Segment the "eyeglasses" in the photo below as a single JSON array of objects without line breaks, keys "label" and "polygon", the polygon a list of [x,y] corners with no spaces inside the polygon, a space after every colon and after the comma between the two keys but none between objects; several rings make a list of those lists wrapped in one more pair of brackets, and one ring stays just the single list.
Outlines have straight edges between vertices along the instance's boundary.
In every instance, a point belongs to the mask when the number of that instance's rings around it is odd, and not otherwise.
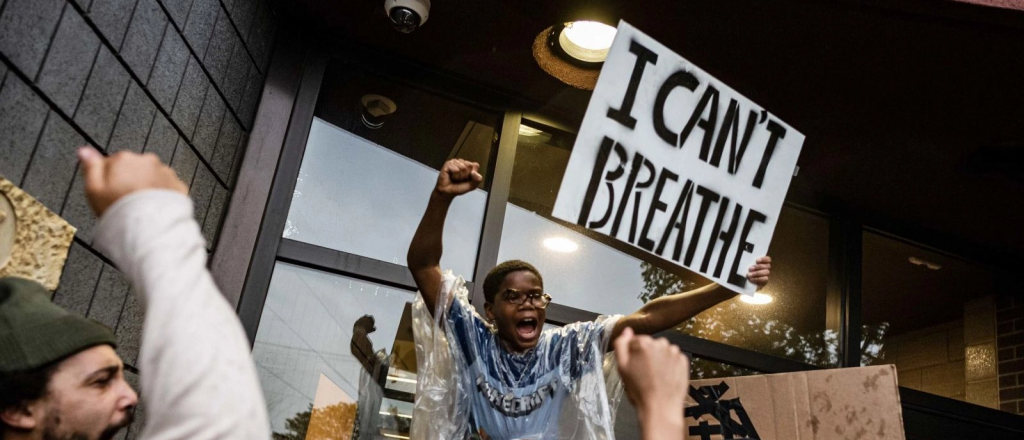
[{"label": "eyeglasses", "polygon": [[551,296],[543,292],[536,291],[528,293],[519,291],[514,289],[506,289],[503,294],[506,301],[515,305],[524,305],[528,298],[533,306],[542,309],[547,307],[551,300]]}]

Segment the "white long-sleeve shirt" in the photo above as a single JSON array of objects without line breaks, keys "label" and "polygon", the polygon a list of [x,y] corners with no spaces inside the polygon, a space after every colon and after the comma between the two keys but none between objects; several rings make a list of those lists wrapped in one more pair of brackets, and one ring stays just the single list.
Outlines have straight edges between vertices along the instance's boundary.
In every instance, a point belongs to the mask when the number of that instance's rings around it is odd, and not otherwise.
[{"label": "white long-sleeve shirt", "polygon": [[206,267],[207,255],[199,226],[193,218],[193,204],[187,196],[166,190],[148,190],[133,193],[120,199],[105,212],[96,228],[95,246],[126,275],[145,310],[142,343],[138,362],[141,378],[141,396],[148,417],[142,438],[147,440],[270,439],[270,427],[263,397],[245,333],[234,311],[220,293]]}]

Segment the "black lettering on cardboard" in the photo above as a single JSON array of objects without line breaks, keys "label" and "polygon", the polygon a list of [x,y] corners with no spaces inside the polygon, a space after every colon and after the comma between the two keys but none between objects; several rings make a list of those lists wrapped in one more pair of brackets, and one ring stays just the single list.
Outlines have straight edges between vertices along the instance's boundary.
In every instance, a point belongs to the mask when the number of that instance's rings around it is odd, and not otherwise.
[{"label": "black lettering on cardboard", "polygon": [[[664,250],[668,240],[672,234],[672,230],[676,230],[677,236],[674,247],[673,260],[678,262],[681,254],[690,207],[693,196],[693,181],[688,179],[685,183],[670,218],[668,219],[669,223],[666,227],[658,246],[656,254],[663,255]],[[682,219],[678,218],[682,212]]]},{"label": "black lettering on cardboard", "polygon": [[[701,160],[707,162],[710,148],[714,135],[717,119],[717,112],[719,92],[712,84],[709,84],[693,112],[689,120],[680,134],[679,143],[680,149],[685,144],[690,134],[695,127],[700,128],[705,131],[699,156]],[[706,108],[710,107],[707,118],[703,118]]]},{"label": "black lettering on cardboard", "polygon": [[739,147],[737,150],[737,141],[740,136],[739,129],[739,116],[740,110],[738,102],[734,99],[730,99],[730,104],[718,134],[714,149],[709,163],[714,166],[718,167],[725,148],[726,141],[730,141],[729,158],[728,171],[732,174],[736,174],[743,156],[746,150],[752,135],[756,122],[757,114],[754,110],[750,111],[742,141],[739,143]]},{"label": "black lettering on cardboard", "polygon": [[639,211],[641,203],[642,191],[640,190],[650,187],[654,182],[656,171],[653,163],[649,159],[644,159],[643,166],[648,170],[648,178],[642,182],[638,182],[635,186],[637,190],[633,199],[633,214],[630,226],[629,241],[631,243],[635,243],[635,237],[637,228],[639,221]]},{"label": "black lettering on cardboard", "polygon": [[[586,223],[589,218],[593,203],[597,193],[600,183],[601,177],[606,167],[612,149],[615,144],[614,140],[606,136],[602,139],[596,159],[595,158],[594,166],[578,219],[577,224],[586,227]],[[611,199],[612,204],[615,199]]]},{"label": "black lettering on cardboard", "polygon": [[753,182],[753,186],[757,188],[761,188],[767,168],[779,139],[784,138],[786,131],[785,127],[773,120],[769,120],[766,129],[771,133],[759,167]]},{"label": "black lettering on cardboard", "polygon": [[684,87],[694,92],[699,84],[699,80],[691,73],[684,71],[677,71],[668,77],[662,85],[656,97],[653,109],[652,122],[656,133],[671,146],[678,146],[679,135],[673,132],[666,126],[664,115],[665,105],[668,97],[676,87]]},{"label": "black lettering on cardboard", "polygon": [[626,127],[634,130],[637,120],[630,115],[643,74],[647,64],[655,65],[657,61],[658,55],[644,46],[633,40],[631,42],[629,51],[637,56],[636,62],[633,69],[622,104],[618,109],[609,108],[607,112],[607,116]]},{"label": "black lettering on cardboard", "polygon": [[636,151],[631,161],[632,166],[627,180],[622,199],[619,203],[615,218],[613,222],[611,231],[609,235],[617,238],[617,233],[627,206],[640,169],[646,159],[639,151]]},{"label": "black lettering on cardboard", "polygon": [[715,247],[717,243],[725,213],[728,209],[730,204],[730,199],[724,196],[719,204],[719,210],[711,230],[710,229],[708,244],[700,268],[700,272],[706,273]]},{"label": "black lettering on cardboard", "polygon": [[762,223],[766,220],[766,216],[758,211],[750,209],[743,227],[740,238],[737,244],[737,249],[728,279],[729,283],[740,288],[745,287],[747,280],[745,276],[737,273],[738,267],[744,253],[750,253],[754,251],[754,246],[746,240],[754,222]]},{"label": "black lettering on cardboard", "polygon": [[[678,181],[678,175],[666,169],[662,169],[653,195],[653,199],[648,210],[643,229],[640,237],[639,246],[649,252],[653,252],[655,244],[648,236],[655,215],[658,211],[665,212],[668,205],[661,201],[661,195],[667,180]],[[671,231],[667,227],[663,234],[667,234]],[[664,237],[661,242],[664,243]]]},{"label": "black lettering on cardboard", "polygon": [[705,219],[711,203],[715,203],[719,201],[721,197],[718,193],[702,186],[698,185],[696,191],[702,198],[694,229],[690,235],[690,241],[684,261],[685,266],[689,266],[693,260],[697,246],[700,240]]},{"label": "black lettering on cardboard", "polygon": [[735,236],[736,231],[740,222],[740,218],[744,208],[741,204],[737,203],[736,204],[729,227],[725,230],[719,233],[719,239],[723,242],[717,263],[714,273],[714,277],[720,277],[725,261],[729,249]]}]

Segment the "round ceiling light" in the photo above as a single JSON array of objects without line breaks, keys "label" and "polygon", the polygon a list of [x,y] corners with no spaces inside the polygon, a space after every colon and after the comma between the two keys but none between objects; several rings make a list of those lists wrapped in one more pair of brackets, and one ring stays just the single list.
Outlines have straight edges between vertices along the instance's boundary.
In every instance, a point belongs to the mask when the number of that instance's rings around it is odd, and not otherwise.
[{"label": "round ceiling light", "polygon": [[562,253],[570,253],[575,251],[580,247],[577,243],[567,238],[561,237],[552,237],[544,240],[543,243],[548,249]]},{"label": "round ceiling light", "polygon": [[740,300],[744,302],[749,304],[760,305],[771,303],[773,300],[772,296],[758,292],[753,295],[754,296],[742,295],[740,296]]},{"label": "round ceiling light", "polygon": [[616,28],[603,23],[592,21],[574,21],[566,24],[558,36],[558,43],[561,49],[569,56],[577,60],[588,63],[600,63],[605,60],[616,33]]}]

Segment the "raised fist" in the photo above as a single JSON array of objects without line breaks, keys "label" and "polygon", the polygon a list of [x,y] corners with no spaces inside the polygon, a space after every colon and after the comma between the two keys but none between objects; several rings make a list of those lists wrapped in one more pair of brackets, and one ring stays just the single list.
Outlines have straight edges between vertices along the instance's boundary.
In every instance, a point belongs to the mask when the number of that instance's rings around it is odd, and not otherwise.
[{"label": "raised fist", "polygon": [[438,178],[435,190],[438,194],[452,198],[469,192],[474,189],[482,182],[483,178],[479,173],[479,164],[474,162],[467,161],[460,159],[451,159],[444,164],[441,169]]},{"label": "raised fist", "polygon": [[152,153],[144,154],[122,151],[106,157],[91,147],[79,147],[78,154],[83,172],[87,200],[96,214],[101,215],[120,198],[133,192],[150,189],[163,189],[188,194],[188,188],[176,175],[172,169],[161,163],[158,157]]}]

